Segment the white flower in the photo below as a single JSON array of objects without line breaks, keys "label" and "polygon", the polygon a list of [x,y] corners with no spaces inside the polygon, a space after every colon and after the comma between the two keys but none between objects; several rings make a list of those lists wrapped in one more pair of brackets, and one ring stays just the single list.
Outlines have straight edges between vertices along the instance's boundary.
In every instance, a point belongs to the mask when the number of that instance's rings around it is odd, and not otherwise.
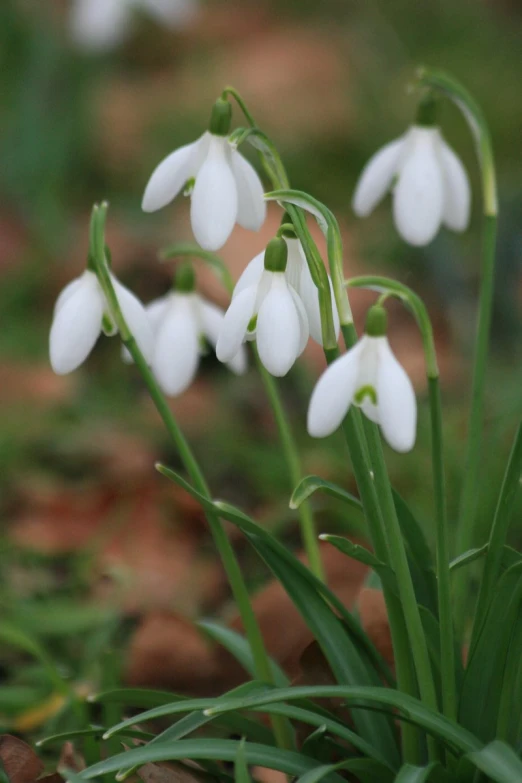
[{"label": "white flower", "polygon": [[354,347],[331,364],[320,378],[313,392],[308,412],[308,431],[312,437],[324,437],[335,431],[343,420],[352,404],[359,406],[369,419],[379,424],[384,437],[391,447],[399,452],[407,452],[413,448],[416,431],[416,400],[411,382],[391,350],[386,336],[376,336],[364,335]]},{"label": "white flower", "polygon": [[[223,310],[194,292],[173,291],[149,304],[146,309],[155,335],[155,342],[152,363],[152,369],[163,391],[167,394],[175,396],[185,391],[194,379],[203,350],[202,338],[204,338],[215,348],[224,318]],[[237,374],[245,373],[247,366],[246,349],[241,345],[238,350],[227,362],[230,369]]]},{"label": "white flower", "polygon": [[234,296],[226,314],[216,347],[216,355],[220,361],[229,361],[237,352],[244,341],[248,339],[256,339],[260,359],[268,371],[275,376],[285,376],[305,347],[309,336],[308,321],[304,307],[297,293],[288,283],[284,272],[274,272],[262,269],[260,276]]},{"label": "white flower", "polygon": [[386,145],[375,154],[366,165],[357,184],[353,199],[353,208],[358,217],[368,216],[389,190],[393,188],[393,211],[397,229],[405,241],[413,245],[422,246],[432,241],[442,224],[455,231],[464,231],[469,223],[471,195],[467,174],[459,158],[444,140],[439,128],[413,125],[404,136]]},{"label": "white flower", "polygon": [[[310,335],[318,344],[322,345],[322,332],[318,290],[312,279],[302,246],[299,239],[285,238],[288,250],[287,266],[284,274],[287,281],[302,301],[308,321]],[[252,259],[244,270],[235,287],[233,297],[237,296],[245,288],[259,281],[263,273],[265,250]],[[340,325],[331,281],[329,277],[332,301],[335,336],[339,334]]]},{"label": "white flower", "polygon": [[263,196],[263,186],[255,169],[238,151],[232,148],[225,136],[213,134],[207,131],[197,141],[179,148],[164,159],[155,169],[147,185],[142,202],[143,211],[150,212],[159,210],[173,200],[188,180],[195,178],[195,183],[191,196],[191,222],[195,238],[204,249],[214,251],[222,247],[231,233],[236,222],[246,229],[259,230],[266,217],[266,206]]},{"label": "white flower", "polygon": [[73,40],[82,48],[90,50],[108,50],[120,44],[129,32],[134,9],[140,9],[150,14],[160,23],[173,28],[183,26],[192,20],[198,8],[198,0],[73,0],[70,23]]},{"label": "white flower", "polygon": [[[53,370],[58,374],[67,374],[80,366],[90,353],[102,331],[104,315],[112,324],[113,319],[105,296],[96,276],[93,272],[86,270],[81,276],[70,283],[63,289],[56,302],[50,336],[50,359]],[[153,335],[145,309],[136,297],[111,275],[112,283],[124,318],[141,351],[148,361],[152,359]]]}]

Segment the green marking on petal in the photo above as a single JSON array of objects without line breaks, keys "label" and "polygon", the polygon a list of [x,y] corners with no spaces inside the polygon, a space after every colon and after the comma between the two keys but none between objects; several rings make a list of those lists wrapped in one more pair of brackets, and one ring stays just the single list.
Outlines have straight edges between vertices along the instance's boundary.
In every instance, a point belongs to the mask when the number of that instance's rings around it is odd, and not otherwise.
[{"label": "green marking on petal", "polygon": [[354,396],[354,400],[357,405],[361,405],[366,397],[369,397],[370,401],[375,405],[377,405],[377,395],[376,391],[374,387],[370,385],[366,385],[359,388],[356,392]]},{"label": "green marking on petal", "polygon": [[251,319],[248,325],[247,330],[249,332],[254,332],[256,328],[257,322],[257,315],[254,315]]}]

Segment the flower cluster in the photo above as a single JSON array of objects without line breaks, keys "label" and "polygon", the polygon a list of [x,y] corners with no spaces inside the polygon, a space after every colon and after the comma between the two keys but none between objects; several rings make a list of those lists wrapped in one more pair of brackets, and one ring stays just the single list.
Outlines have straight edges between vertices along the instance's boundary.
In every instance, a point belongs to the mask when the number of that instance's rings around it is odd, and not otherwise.
[{"label": "flower cluster", "polygon": [[[162,390],[169,395],[180,395],[193,381],[207,342],[215,349],[217,358],[238,375],[247,370],[246,342],[255,340],[260,360],[272,376],[285,376],[306,347],[309,337],[323,345],[324,311],[302,246],[286,214],[279,233],[245,268],[234,289],[230,305],[225,312],[196,293],[193,267],[184,264],[178,271],[173,290],[145,307],[110,274],[109,278],[121,313]],[[182,190],[191,196],[191,223],[195,238],[205,251],[216,251],[226,242],[236,222],[247,229],[258,230],[265,220],[266,210],[261,180],[252,165],[230,144],[231,106],[223,96],[214,105],[208,130],[199,139],[172,152],[155,169],[145,189],[142,207],[149,213],[168,205]],[[354,211],[361,216],[369,214],[389,189],[393,188],[395,222],[400,234],[413,245],[423,245],[432,240],[442,223],[458,232],[468,225],[470,206],[470,188],[464,168],[433,123],[424,117],[401,138],[385,146],[366,164],[353,198]],[[364,336],[355,346],[329,366],[315,387],[308,412],[308,430],[314,438],[329,435],[340,425],[352,405],[358,406],[371,421],[378,423],[387,442],[400,453],[412,449],[415,440],[416,400],[410,380],[392,353],[387,339],[385,311],[379,304],[370,310]],[[57,373],[68,373],[80,365],[89,354],[102,330],[112,335],[117,321],[96,274],[90,269],[66,288],[57,301],[50,339],[51,364]],[[337,340],[340,325],[333,287],[328,276],[332,303],[333,331]]]}]

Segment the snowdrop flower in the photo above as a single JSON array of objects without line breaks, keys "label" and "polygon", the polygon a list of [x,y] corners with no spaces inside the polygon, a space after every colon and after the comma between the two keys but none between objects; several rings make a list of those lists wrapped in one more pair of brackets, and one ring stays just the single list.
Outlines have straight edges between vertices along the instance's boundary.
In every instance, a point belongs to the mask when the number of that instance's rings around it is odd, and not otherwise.
[{"label": "snowdrop flower", "polygon": [[288,250],[284,240],[276,237],[268,244],[264,256],[264,265],[260,275],[255,275],[233,299],[226,313],[216,348],[216,355],[220,361],[229,361],[237,352],[245,340],[256,339],[259,356],[266,369],[274,376],[285,376],[304,349],[308,340],[309,328],[306,312],[300,297],[288,281],[285,274]]},{"label": "snowdrop flower", "polygon": [[154,212],[169,204],[178,194],[188,181],[194,181],[191,197],[191,223],[195,238],[202,248],[213,251],[220,249],[229,237],[236,222],[246,229],[259,230],[265,220],[266,206],[263,196],[263,186],[256,171],[248,161],[228,143],[227,137],[230,127],[231,107],[228,101],[219,98],[213,109],[209,131],[205,132],[197,141],[179,148],[169,155],[156,167],[147,184],[142,203],[142,209],[147,212]]},{"label": "snowdrop flower", "polygon": [[184,26],[192,20],[198,8],[198,0],[74,0],[71,12],[70,26],[73,39],[78,46],[87,50],[99,51],[108,50],[117,46],[124,40],[131,26],[133,10],[137,9],[142,10],[152,16],[160,23],[173,28]]},{"label": "snowdrop flower", "polygon": [[332,363],[321,376],[313,392],[308,412],[308,432],[313,437],[326,437],[338,428],[352,404],[359,406],[370,420],[379,424],[383,435],[390,446],[398,452],[407,452],[413,448],[416,431],[416,401],[412,383],[392,352],[386,336],[386,314],[382,306],[374,306],[369,311],[365,334],[353,348]]},{"label": "snowdrop flower", "polygon": [[[87,269],[81,276],[70,283],[63,289],[56,302],[50,336],[50,359],[53,370],[59,375],[70,373],[82,364],[91,352],[102,330],[112,335],[116,332],[108,303],[96,275]],[[147,360],[151,361],[153,346],[153,334],[144,307],[134,295],[111,275],[112,283],[124,318],[140,349]]]},{"label": "snowdrop flower", "polygon": [[365,166],[357,184],[353,199],[353,209],[359,217],[367,217],[389,191],[393,190],[393,213],[397,230],[404,240],[413,246],[423,246],[432,241],[442,224],[454,231],[462,231],[467,228],[469,221],[471,197],[470,187],[466,172],[460,160],[444,139],[439,129],[430,122],[421,125],[421,114],[417,125],[413,125],[402,137],[387,144],[375,154]]},{"label": "snowdrop flower", "polygon": [[[285,276],[288,283],[298,295],[304,306],[309,326],[310,335],[318,344],[322,345],[322,331],[318,290],[313,281],[301,243],[297,238],[284,237],[288,250],[288,255]],[[251,260],[240,277],[234,289],[233,297],[235,297],[248,286],[259,282],[264,270],[265,250]],[[340,325],[331,281],[329,276],[330,289],[332,297],[334,329],[337,338],[339,333]]]},{"label": "snowdrop flower", "polygon": [[[187,389],[195,377],[203,349],[204,338],[215,348],[225,315],[224,311],[213,303],[207,301],[194,291],[194,275],[191,267],[183,265],[178,272],[175,290],[149,304],[146,309],[155,335],[155,342],[152,363],[152,368],[162,390],[168,395],[177,396]],[[235,374],[243,374],[247,368],[246,349],[240,345],[237,351],[226,363]]]}]

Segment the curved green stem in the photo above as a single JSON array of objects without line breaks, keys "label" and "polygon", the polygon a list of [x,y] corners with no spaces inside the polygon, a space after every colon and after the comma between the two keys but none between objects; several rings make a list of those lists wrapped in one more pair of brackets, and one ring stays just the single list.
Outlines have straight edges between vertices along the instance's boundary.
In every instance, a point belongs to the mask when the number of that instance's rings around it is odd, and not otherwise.
[{"label": "curved green stem", "polygon": [[[494,288],[495,258],[498,205],[493,147],[488,124],[480,107],[463,85],[444,72],[421,69],[418,74],[419,86],[439,91],[454,102],[462,112],[469,126],[476,145],[481,172],[484,221],[482,255],[482,277],[479,301],[471,402],[463,480],[461,491],[459,517],[457,532],[457,554],[467,550],[473,544],[480,463],[482,429],[484,414],[484,395]],[[469,569],[462,569],[455,582],[455,609],[457,627],[463,626],[468,596],[469,582]]]},{"label": "curved green stem", "polygon": [[[105,255],[104,233],[107,205],[103,204],[99,207],[95,206],[93,213],[92,249],[98,278],[121,338],[132,357],[146,385],[152,400],[165,426],[196,489],[210,499],[211,495],[204,476],[192,451],[177,423],[166,400],[161,391],[122,314],[109,272]],[[218,516],[206,511],[206,517],[238,608],[252,652],[257,676],[263,681],[273,684],[273,675],[263,639],[239,565],[229,540]],[[278,721],[274,726],[274,731],[282,746],[288,747],[290,740],[284,721]]]},{"label": "curved green stem", "polygon": [[[265,368],[260,360],[256,347],[253,348],[259,372],[272,408],[286,460],[293,491],[302,478],[299,454],[282,403],[275,380]],[[309,502],[303,502],[299,507],[299,515],[302,537],[304,546],[312,573],[320,579],[326,581],[311,507]]]}]

